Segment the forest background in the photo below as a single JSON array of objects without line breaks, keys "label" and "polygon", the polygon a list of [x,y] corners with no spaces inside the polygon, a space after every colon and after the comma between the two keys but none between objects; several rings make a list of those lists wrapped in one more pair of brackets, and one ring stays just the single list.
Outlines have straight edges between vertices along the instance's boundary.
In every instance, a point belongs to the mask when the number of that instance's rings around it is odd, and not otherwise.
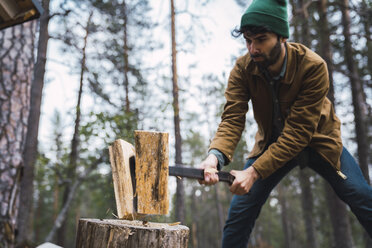
[{"label": "forest background", "polygon": [[[79,218],[115,218],[116,208],[107,148],[114,140],[121,138],[133,143],[133,130],[155,130],[170,133],[170,164],[185,164],[196,166],[205,158],[209,143],[218,125],[224,102],[223,95],[229,73],[237,57],[246,53],[244,38],[233,38],[230,33],[238,25],[242,14],[251,1],[193,0],[183,1],[111,0],[42,0],[44,12],[39,20],[0,31],[0,200],[1,204],[0,247],[33,247],[48,240],[64,247],[74,247],[76,227]],[[291,36],[289,40],[303,43],[321,55],[328,64],[331,85],[329,95],[342,122],[342,135],[344,144],[358,160],[366,180],[370,183],[372,120],[372,38],[371,34],[372,4],[371,0],[289,0],[289,9]],[[322,178],[309,169],[296,168],[274,189],[263,209],[251,236],[249,247],[303,247],[372,248],[372,242],[349,209],[341,202]],[[167,216],[153,216],[150,221],[167,222],[180,221],[190,228],[190,247],[219,247],[224,222],[232,195],[225,184],[207,187],[199,185],[196,181],[171,178],[169,184],[171,195],[171,213]],[[248,151],[252,148],[256,128],[251,110],[247,117],[246,130],[236,150],[233,161],[225,170],[241,169]]]}]

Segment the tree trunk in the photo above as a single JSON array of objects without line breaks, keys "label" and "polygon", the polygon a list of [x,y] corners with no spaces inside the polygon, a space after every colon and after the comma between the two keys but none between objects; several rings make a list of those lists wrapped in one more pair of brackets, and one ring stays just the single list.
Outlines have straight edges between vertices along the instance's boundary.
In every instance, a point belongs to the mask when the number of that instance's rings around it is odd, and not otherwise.
[{"label": "tree trunk", "polygon": [[363,23],[365,34],[366,41],[367,57],[367,68],[370,75],[372,75],[372,46],[371,33],[370,29],[372,21],[371,20],[370,8],[365,0],[362,0],[360,4],[361,4],[360,14],[361,16],[361,22]]},{"label": "tree trunk", "polygon": [[21,178],[21,183],[20,200],[18,220],[18,227],[17,244],[24,245],[31,242],[32,238],[32,234],[31,222],[33,207],[33,193],[34,167],[38,152],[38,135],[40,114],[42,93],[44,83],[44,79],[46,59],[47,48],[49,36],[48,32],[49,14],[49,0],[44,0],[43,3],[44,12],[40,19],[40,24],[38,46],[37,60],[35,65],[33,82],[31,88],[31,97],[30,111],[28,119],[28,126],[24,153],[23,154],[24,167],[23,171],[23,175]]},{"label": "tree trunk", "polygon": [[[73,137],[71,143],[71,150],[69,160],[68,171],[67,175],[69,180],[74,182],[76,178],[76,173],[78,156],[79,142],[79,133],[81,114],[81,102],[83,90],[84,76],[86,69],[86,50],[89,34],[90,36],[90,30],[91,20],[93,13],[91,11],[86,25],[85,30],[84,44],[82,50],[81,68],[80,75],[80,83],[78,95],[78,99],[76,107],[76,112],[74,132]],[[58,231],[58,236],[57,241],[58,245],[64,247],[65,241],[65,234],[67,226],[66,227],[66,223],[68,211],[66,213]],[[63,200],[62,204],[64,207],[69,199],[70,193],[72,189],[71,184],[67,184],[63,196]]]},{"label": "tree trunk", "polygon": [[[311,190],[310,175],[309,170],[301,168],[299,172],[299,179],[301,190],[301,200],[302,210],[305,226],[307,243],[306,243],[305,247],[317,248],[317,242],[315,232],[315,225],[313,219],[313,205],[314,201],[313,195]],[[294,24],[297,28],[298,19],[301,19],[300,28],[301,32],[297,32],[296,34],[301,36],[302,43],[310,48],[311,46],[310,40],[311,42],[309,27],[307,10],[302,12],[300,18],[296,15],[296,11],[294,17],[295,17]],[[298,4],[299,6],[297,8],[302,8],[304,4],[303,1],[299,1]],[[297,39],[300,37],[296,37]],[[293,8],[295,10],[296,8]]]},{"label": "tree trunk", "polygon": [[[172,89],[173,97],[174,124],[175,136],[175,154],[176,152],[175,160],[176,166],[180,166],[182,163],[182,141],[180,129],[180,118],[179,111],[180,113],[179,102],[178,77],[177,70],[177,63],[176,56],[177,58],[176,42],[176,38],[175,11],[174,0],[170,0],[171,6],[171,29],[172,51],[172,77],[173,91]],[[186,221],[185,220],[184,197],[184,188],[183,181],[177,177],[176,202],[176,219],[182,222]]]},{"label": "tree trunk", "polygon": [[282,224],[284,235],[284,247],[289,248],[295,248],[292,244],[292,234],[289,221],[288,213],[288,209],[285,195],[284,188],[281,184],[278,184],[277,188],[278,194],[278,200],[281,207],[281,214]]},{"label": "tree trunk", "polygon": [[318,247],[315,233],[315,225],[313,219],[313,204],[314,200],[313,199],[313,195],[311,191],[310,172],[307,168],[304,168],[299,170],[299,179],[302,193],[301,194],[301,201],[303,212],[303,217],[305,222],[306,238],[306,245],[304,245],[304,248],[316,248]]},{"label": "tree trunk", "polygon": [[224,216],[222,206],[219,197],[219,185],[217,184],[215,185],[214,186],[215,191],[214,189],[216,207],[217,211],[218,227],[218,233],[217,237],[220,239],[223,232],[224,222]]},{"label": "tree trunk", "polygon": [[350,223],[348,217],[348,212],[346,208],[344,203],[338,199],[333,190],[328,183],[324,182],[325,189],[327,198],[328,198],[327,202],[333,228],[333,241],[334,247],[341,248],[351,248],[355,247],[352,236],[351,231]]},{"label": "tree trunk", "polygon": [[320,54],[327,64],[327,69],[328,69],[330,85],[328,94],[327,96],[333,104],[335,106],[334,90],[333,77],[333,73],[334,69],[332,57],[332,51],[330,37],[329,23],[327,13],[327,4],[328,0],[321,0],[316,4],[318,4],[319,22],[318,21],[319,32],[320,36],[319,43]]},{"label": "tree trunk", "polygon": [[123,0],[123,17],[124,21],[123,25],[124,35],[123,39],[124,41],[124,52],[123,57],[124,55],[124,79],[125,99],[125,110],[126,112],[130,112],[129,90],[129,76],[128,78],[129,70],[129,61],[128,56],[129,58],[128,34],[127,30],[128,28],[128,24],[127,7],[126,2],[127,1]]},{"label": "tree trunk", "polygon": [[196,192],[195,187],[192,192],[191,199],[191,213],[193,213],[192,216],[192,224],[191,228],[192,234],[192,247],[194,248],[198,248],[198,232],[199,234],[198,226],[199,214],[197,206]]},{"label": "tree trunk", "polygon": [[0,31],[0,200],[1,204],[0,219],[0,247],[8,248],[14,246],[15,238],[15,232],[17,228],[17,219],[19,202],[20,182],[23,171],[23,162],[22,155],[26,139],[27,125],[30,103],[30,92],[34,59],[34,22],[28,22],[26,23]]},{"label": "tree trunk", "polygon": [[143,221],[113,220],[84,219],[80,219],[77,234],[76,247],[79,248],[89,247],[93,248],[108,247],[119,247],[128,248],[147,247],[160,248],[164,247],[181,248],[186,248],[188,244],[189,229],[185,226],[162,223],[155,223]]},{"label": "tree trunk", "polygon": [[349,75],[348,76],[350,81],[352,93],[352,101],[354,109],[355,122],[356,136],[358,147],[358,158],[360,166],[364,176],[368,183],[370,183],[369,175],[368,162],[369,148],[367,130],[366,124],[368,112],[368,106],[366,100],[362,82],[359,77],[358,70],[356,63],[353,57],[353,50],[351,41],[350,26],[349,0],[341,0],[342,23],[343,27],[344,43],[344,55]]}]

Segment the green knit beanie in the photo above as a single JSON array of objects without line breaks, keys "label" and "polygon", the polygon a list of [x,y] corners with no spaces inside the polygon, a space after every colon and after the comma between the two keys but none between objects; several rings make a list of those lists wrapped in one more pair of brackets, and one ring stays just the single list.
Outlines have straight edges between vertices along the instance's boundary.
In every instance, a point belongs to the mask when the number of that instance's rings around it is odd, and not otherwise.
[{"label": "green knit beanie", "polygon": [[287,0],[254,0],[242,16],[240,29],[247,25],[258,26],[265,26],[271,29],[271,31],[282,36],[282,37],[289,38],[289,29],[287,9]]}]

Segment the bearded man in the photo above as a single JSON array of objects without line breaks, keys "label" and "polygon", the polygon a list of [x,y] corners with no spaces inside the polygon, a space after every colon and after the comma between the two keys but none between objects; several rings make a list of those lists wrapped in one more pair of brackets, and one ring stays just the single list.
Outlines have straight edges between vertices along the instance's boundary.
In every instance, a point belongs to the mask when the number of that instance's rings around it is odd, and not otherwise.
[{"label": "bearded man", "polygon": [[248,102],[252,101],[254,116],[258,126],[254,147],[242,171],[231,171],[235,179],[229,190],[234,194],[223,234],[222,247],[246,247],[256,219],[262,207],[272,190],[286,174],[299,164],[310,167],[328,181],[340,198],[349,205],[351,210],[372,238],[372,188],[367,184],[357,163],[342,144],[339,120],[335,114],[333,105],[327,97],[329,86],[329,78],[326,64],[320,56],[301,44],[287,42],[289,34],[286,0],[254,0],[243,15],[239,29],[234,30],[233,36],[244,35],[248,53],[238,59],[230,74],[225,94],[226,102],[219,127],[210,145],[208,157],[200,164],[200,168],[212,168],[205,171],[205,179],[199,183],[210,185],[218,183],[218,176],[214,172],[230,162],[245,125],[245,117],[248,110]]}]

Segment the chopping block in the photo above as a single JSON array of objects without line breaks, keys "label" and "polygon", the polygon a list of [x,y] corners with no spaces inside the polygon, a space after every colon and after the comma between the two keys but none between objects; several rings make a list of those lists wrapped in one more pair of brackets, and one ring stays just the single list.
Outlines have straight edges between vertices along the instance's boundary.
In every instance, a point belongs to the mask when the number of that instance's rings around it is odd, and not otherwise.
[{"label": "chopping block", "polygon": [[115,141],[109,148],[110,160],[112,171],[113,180],[118,218],[132,220],[137,218],[135,217],[149,214],[164,215],[168,214],[169,210],[168,181],[169,150],[168,133],[160,132],[134,131],[135,146],[121,139]]}]

